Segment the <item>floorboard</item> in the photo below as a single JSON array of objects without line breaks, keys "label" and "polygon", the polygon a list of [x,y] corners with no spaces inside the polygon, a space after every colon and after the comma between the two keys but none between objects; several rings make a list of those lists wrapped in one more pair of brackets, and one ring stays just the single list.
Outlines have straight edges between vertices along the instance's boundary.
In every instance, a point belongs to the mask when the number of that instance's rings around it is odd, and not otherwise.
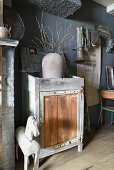
[{"label": "floorboard", "polygon": [[[96,131],[95,129],[92,130],[90,135],[85,135],[84,138],[84,149],[80,154],[77,150],[77,147],[73,148],[68,150],[49,157],[45,159],[40,162],[40,166],[39,170],[114,170],[114,126],[106,125],[103,126],[103,127]],[[23,159],[20,155],[20,159],[17,161],[16,162],[16,170],[23,170]],[[32,170],[32,163],[29,167],[29,170]]]}]

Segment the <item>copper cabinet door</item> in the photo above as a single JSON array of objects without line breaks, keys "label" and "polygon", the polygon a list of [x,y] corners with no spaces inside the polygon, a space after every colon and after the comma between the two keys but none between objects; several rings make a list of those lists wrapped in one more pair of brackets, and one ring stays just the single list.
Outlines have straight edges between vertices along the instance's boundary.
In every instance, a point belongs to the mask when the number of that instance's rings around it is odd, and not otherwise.
[{"label": "copper cabinet door", "polygon": [[44,98],[44,147],[48,147],[54,145],[77,137],[77,94],[66,94],[68,95],[64,95],[46,96]]}]

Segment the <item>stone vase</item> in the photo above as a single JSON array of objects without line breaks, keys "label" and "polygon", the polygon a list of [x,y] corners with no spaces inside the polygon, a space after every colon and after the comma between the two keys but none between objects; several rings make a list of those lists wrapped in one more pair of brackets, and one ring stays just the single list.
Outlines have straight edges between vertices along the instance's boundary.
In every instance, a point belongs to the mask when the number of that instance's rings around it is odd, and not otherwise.
[{"label": "stone vase", "polygon": [[60,55],[57,53],[49,53],[43,57],[42,64],[42,77],[45,78],[61,78],[65,77],[66,67],[66,63],[64,57],[65,56]]}]

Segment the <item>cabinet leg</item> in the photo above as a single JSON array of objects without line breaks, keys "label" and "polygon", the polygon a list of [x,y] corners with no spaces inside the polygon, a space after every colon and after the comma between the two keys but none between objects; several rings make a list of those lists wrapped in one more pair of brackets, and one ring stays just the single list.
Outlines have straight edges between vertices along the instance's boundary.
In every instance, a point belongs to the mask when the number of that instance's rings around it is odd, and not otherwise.
[{"label": "cabinet leg", "polygon": [[81,152],[83,149],[83,144],[81,142],[78,146],[78,152]]}]

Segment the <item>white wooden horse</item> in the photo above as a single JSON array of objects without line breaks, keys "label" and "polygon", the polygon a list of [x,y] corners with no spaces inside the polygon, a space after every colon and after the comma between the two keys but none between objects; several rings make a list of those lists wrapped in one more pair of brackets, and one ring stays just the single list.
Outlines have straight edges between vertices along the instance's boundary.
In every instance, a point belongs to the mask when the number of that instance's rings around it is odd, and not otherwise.
[{"label": "white wooden horse", "polygon": [[16,130],[16,138],[17,142],[16,145],[16,157],[18,160],[18,147],[19,145],[24,155],[24,170],[27,170],[28,168],[28,166],[29,156],[34,154],[34,166],[33,170],[37,170],[35,169],[38,168],[39,161],[38,156],[40,150],[40,146],[38,142],[35,140],[33,140],[33,136],[37,137],[40,133],[37,126],[37,122],[35,118],[32,116],[30,116],[27,121],[27,123],[26,128],[22,126],[18,127]]}]

